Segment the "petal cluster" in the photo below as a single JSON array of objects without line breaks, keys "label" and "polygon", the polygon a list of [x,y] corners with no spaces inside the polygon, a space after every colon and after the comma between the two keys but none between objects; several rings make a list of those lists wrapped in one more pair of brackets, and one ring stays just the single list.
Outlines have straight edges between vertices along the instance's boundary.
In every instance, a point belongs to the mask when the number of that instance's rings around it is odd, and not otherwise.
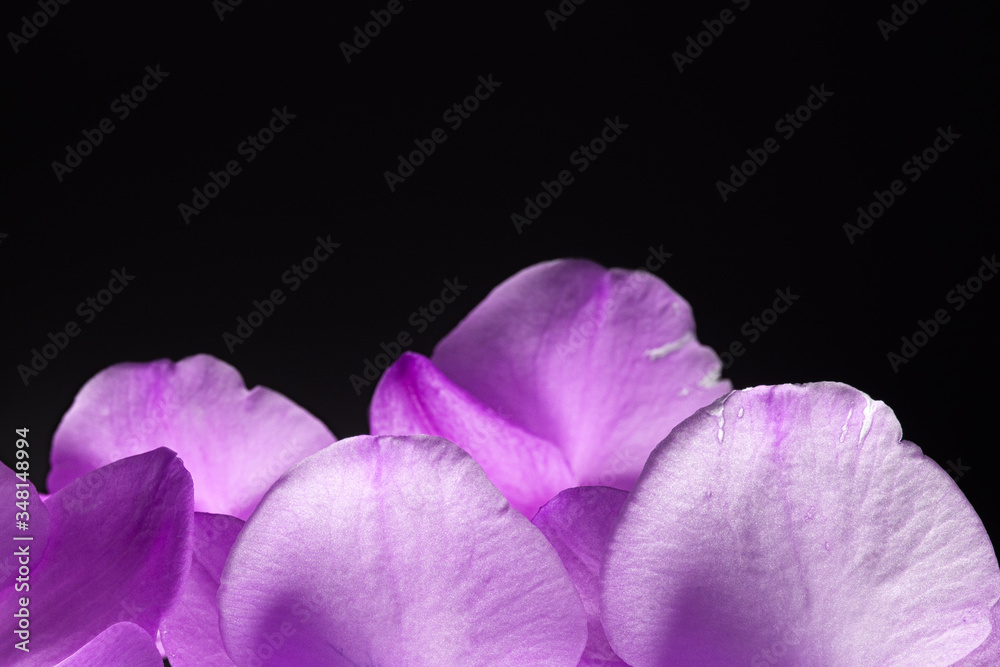
[{"label": "petal cluster", "polygon": [[370,409],[373,434],[337,441],[320,421],[279,393],[260,387],[248,391],[236,369],[208,355],[110,367],[86,383],[56,432],[48,498],[7,468],[0,469],[0,485],[30,509],[30,529],[10,529],[17,552],[0,557],[0,612],[30,631],[31,652],[0,643],[0,664],[153,667],[166,654],[174,667],[369,665],[632,667],[671,665],[901,665],[1000,666],[1000,566],[983,524],[950,476],[904,437],[892,410],[858,390],[836,382],[754,387],[737,391],[718,379],[719,359],[696,339],[689,305],[661,281],[643,272],[608,270],[583,260],[560,260],[529,267],[499,286],[427,357],[406,353],[382,376]]},{"label": "petal cluster", "polygon": [[[28,609],[29,651],[22,651],[10,640],[0,643],[0,664],[50,666],[81,652],[69,664],[87,664],[85,656],[102,655],[136,643],[136,627],[145,633],[150,644],[164,615],[175,600],[190,567],[193,494],[191,478],[174,452],[161,449],[117,461],[67,485],[43,501],[31,499],[32,522],[48,520],[47,539],[29,542],[32,558],[21,587],[7,586],[0,593],[0,616],[13,620],[22,608]],[[2,485],[11,498],[19,480],[5,467],[0,470]],[[30,600],[25,608],[19,602],[22,597]]]},{"label": "petal cluster", "polygon": [[385,374],[376,389],[370,410],[371,431],[376,434],[422,433],[443,436],[467,450],[515,507],[530,518],[543,503],[567,487],[596,484],[630,490],[651,450],[683,418],[731,390],[730,382],[718,380],[721,363],[713,351],[697,342],[690,305],[661,280],[646,272],[604,268],[587,260],[558,260],[531,266],[502,283],[438,344],[431,359],[406,353]]}]

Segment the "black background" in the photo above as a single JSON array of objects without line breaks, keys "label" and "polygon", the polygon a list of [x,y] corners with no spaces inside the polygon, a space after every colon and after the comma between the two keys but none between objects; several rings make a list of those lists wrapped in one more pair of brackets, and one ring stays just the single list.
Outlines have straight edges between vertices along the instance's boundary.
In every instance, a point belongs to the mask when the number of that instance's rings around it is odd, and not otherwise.
[{"label": "black background", "polygon": [[[341,438],[366,432],[370,386],[357,395],[349,379],[403,330],[415,335],[412,349],[424,354],[496,285],[529,264],[558,257],[587,257],[606,266],[639,267],[654,247],[673,254],[656,273],[692,303],[701,340],[721,353],[736,339],[748,345],[725,373],[737,387],[823,380],[847,382],[894,408],[906,436],[945,468],[961,463],[959,482],[995,540],[1000,531],[993,495],[997,358],[997,281],[988,282],[959,312],[945,295],[997,252],[997,15],[989,3],[927,1],[886,41],[876,23],[894,11],[888,2],[857,9],[828,3],[806,8],[751,1],[745,11],[727,0],[664,7],[589,0],[553,29],[544,13],[558,4],[447,6],[411,1],[348,63],[339,46],[386,4],[243,2],[221,17],[212,3],[83,3],[65,4],[17,53],[4,43],[3,198],[0,245],[3,326],[0,359],[0,459],[12,465],[16,427],[30,427],[32,480],[42,482],[52,433],[83,382],[110,364],[208,352],[236,366],[247,380],[282,392],[322,419]],[[842,226],[897,177],[905,180],[907,191],[852,245]],[[231,159],[240,159],[243,171],[187,225],[177,208]],[[231,354],[221,337],[276,287],[288,300]],[[724,203],[715,184],[770,136],[781,148]],[[26,387],[16,369],[71,319],[83,329]],[[576,180],[518,235],[510,216],[565,168]],[[383,173],[440,126],[449,138],[392,192]],[[51,164],[107,116],[116,128],[60,183]],[[941,307],[952,319],[896,373],[886,357]],[[407,319],[454,278],[469,287],[429,329],[417,334]],[[280,276],[327,235],[342,246],[293,293]],[[599,134],[608,116],[629,126],[583,174],[575,171],[568,156]],[[671,56],[728,7],[736,19],[680,73]],[[125,267],[136,279],[88,324],[76,313],[77,304],[107,286],[112,270]],[[901,173],[901,164],[933,143],[940,126],[961,136],[916,183]],[[296,116],[251,164],[238,155],[236,146],[268,123],[275,106]],[[740,330],[786,287],[801,298],[752,345]],[[457,130],[442,120],[443,111],[472,93],[481,74],[502,83]],[[775,131],[775,123],[822,85],[834,94],[790,139]],[[169,75],[122,121],[109,108],[157,65]],[[4,4],[0,28],[15,32],[38,5],[21,0]]]}]

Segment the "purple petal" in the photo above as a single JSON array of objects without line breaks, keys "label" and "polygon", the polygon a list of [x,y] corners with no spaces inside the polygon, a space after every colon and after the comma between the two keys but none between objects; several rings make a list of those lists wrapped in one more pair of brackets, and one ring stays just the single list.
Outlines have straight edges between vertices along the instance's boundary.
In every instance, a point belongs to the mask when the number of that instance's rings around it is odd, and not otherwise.
[{"label": "purple petal", "polygon": [[221,575],[232,545],[245,522],[232,516],[195,513],[194,522],[193,555],[190,572],[177,603],[164,619],[160,627],[163,643],[173,667],[230,667],[234,664],[225,651],[219,628],[219,613],[217,597]]},{"label": "purple petal", "polygon": [[[51,519],[48,546],[42,560],[30,575],[30,654],[15,649],[12,641],[0,642],[0,664],[51,665],[72,654],[116,622],[130,621],[141,627],[150,637],[154,637],[165,611],[175,601],[190,565],[193,493],[190,476],[174,453],[163,448],[152,452],[120,460],[75,481],[49,497],[46,504]],[[0,616],[10,619],[19,603],[11,589],[0,592]]]},{"label": "purple petal", "polygon": [[984,527],[965,497],[944,471],[910,442],[903,441],[900,426],[889,407],[842,383],[758,387],[733,393],[686,420],[654,451],[625,506],[606,554],[601,574],[603,623],[610,643],[628,664],[766,665],[778,660],[797,665],[949,665],[979,646],[990,632],[989,612],[1000,596],[1000,569]]},{"label": "purple petal", "polygon": [[163,663],[154,641],[147,632],[134,623],[123,622],[112,625],[74,654],[59,663],[56,667],[162,667]]},{"label": "purple petal", "polygon": [[336,440],[323,423],[283,395],[261,386],[248,391],[237,369],[209,355],[196,355],[174,363],[166,359],[145,363],[121,363],[105,369],[85,383],[54,434],[48,489],[55,491],[84,474],[117,459],[165,446],[179,453],[195,482],[197,511],[228,514],[245,519],[271,484],[293,464]]},{"label": "purple petal", "polygon": [[14,591],[15,587],[26,583],[14,581],[19,575],[20,566],[27,566],[30,570],[34,570],[45,552],[49,537],[50,517],[41,497],[30,480],[25,482],[4,465],[0,465],[0,497],[13,500],[11,520],[8,524],[8,535],[7,542],[10,546],[0,558],[0,591]]},{"label": "purple petal", "polygon": [[377,386],[370,409],[370,421],[373,434],[423,434],[440,436],[458,444],[471,455],[514,507],[528,517],[533,516],[540,506],[573,483],[573,476],[561,451],[551,443],[526,432],[510,423],[451,382],[424,356],[405,352],[385,373]]},{"label": "purple petal", "polygon": [[608,667],[625,664],[615,654],[607,640],[600,617],[599,573],[604,554],[628,492],[606,487],[578,487],[563,491],[544,506],[532,520],[556,549],[576,588],[588,617],[588,641],[578,667]]},{"label": "purple petal", "polygon": [[630,490],[650,451],[684,418],[731,390],[730,382],[717,380],[722,365],[712,350],[697,343],[690,305],[662,281],[648,273],[605,268],[585,260],[556,260],[529,267],[498,286],[437,346],[432,359],[436,366],[459,386],[527,432],[561,446],[576,475],[576,485],[606,485]]},{"label": "purple petal", "polygon": [[955,663],[953,667],[997,667],[1000,663],[1000,602],[993,606],[990,616],[992,630],[984,642],[963,659]]},{"label": "purple petal", "polygon": [[393,665],[576,665],[586,642],[586,618],[574,588],[554,549],[530,522],[510,506],[468,454],[444,439],[426,436],[394,437],[359,436],[342,441],[298,464],[272,487],[237,539],[223,574],[219,594],[222,634],[228,652],[240,666],[260,660],[271,666],[374,664]]}]

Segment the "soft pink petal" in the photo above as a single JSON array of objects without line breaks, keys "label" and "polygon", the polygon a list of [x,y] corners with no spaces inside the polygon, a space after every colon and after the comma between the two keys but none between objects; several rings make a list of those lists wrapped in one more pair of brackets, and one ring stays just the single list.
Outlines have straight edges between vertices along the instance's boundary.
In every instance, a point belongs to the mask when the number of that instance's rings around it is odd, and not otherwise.
[{"label": "soft pink petal", "polygon": [[162,667],[163,663],[154,641],[147,632],[134,623],[123,622],[112,625],[70,657],[58,663],[57,667]]},{"label": "soft pink petal", "polygon": [[562,451],[551,443],[526,432],[509,422],[450,381],[424,356],[405,352],[384,374],[375,391],[370,409],[372,434],[424,434],[441,436],[461,446],[482,466],[488,477],[501,491],[513,507],[529,517],[561,490],[573,486],[573,477]]},{"label": "soft pink petal", "polygon": [[230,667],[234,664],[225,651],[219,628],[219,613],[217,598],[221,574],[232,546],[244,523],[241,519],[225,515],[195,513],[194,524],[193,555],[190,572],[177,603],[164,619],[160,628],[163,643],[172,667]]},{"label": "soft pink petal", "polygon": [[[27,656],[14,648],[13,641],[0,642],[0,664],[51,665],[71,655],[114,623],[128,621],[138,625],[153,638],[166,609],[175,601],[191,562],[192,479],[174,453],[163,448],[158,450],[118,461],[77,480],[50,496],[46,503],[51,519],[48,548],[30,577],[31,650]],[[0,617],[11,619],[18,603],[13,590],[0,591]]]},{"label": "soft pink petal", "polygon": [[967,656],[955,663],[953,667],[997,667],[1000,663],[1000,601],[993,606],[990,616],[992,628],[990,633],[986,640]]},{"label": "soft pink petal", "polygon": [[0,591],[14,591],[15,587],[26,583],[15,581],[22,565],[26,565],[30,570],[34,570],[44,554],[49,538],[50,520],[48,511],[30,479],[26,483],[5,465],[0,465],[0,498],[8,499],[11,504],[6,534],[6,543],[10,548],[3,548],[3,553],[0,557]]},{"label": "soft pink petal", "polygon": [[283,395],[261,386],[248,391],[237,369],[209,355],[195,355],[175,363],[165,359],[144,363],[122,363],[106,368],[88,381],[77,395],[54,435],[48,489],[56,491],[81,475],[120,458],[165,446],[179,453],[195,482],[197,511],[228,514],[246,519],[270,484],[293,464],[336,440],[323,423]]},{"label": "soft pink petal", "polygon": [[626,665],[613,651],[605,635],[600,617],[599,573],[605,550],[628,493],[607,487],[578,487],[563,491],[540,509],[532,520],[555,548],[575,585],[588,617],[588,641],[578,667],[609,667]]},{"label": "soft pink petal", "polygon": [[690,305],[661,280],[645,272],[607,269],[586,260],[556,260],[526,268],[500,285],[436,346],[432,361],[452,381],[526,431],[562,447],[576,475],[576,485],[604,485],[630,490],[652,448],[682,419],[731,390],[730,382],[717,380],[722,365],[713,351],[697,342]]},{"label": "soft pink petal", "polygon": [[655,450],[624,507],[602,567],[602,620],[612,647],[630,665],[696,664],[700,665],[771,664],[772,658],[791,665],[950,665],[981,644],[990,632],[989,612],[1000,596],[1000,573],[992,546],[979,517],[949,476],[913,444],[902,440],[901,427],[889,407],[842,383],[757,387],[735,392],[686,420]]},{"label": "soft pink petal", "polygon": [[333,445],[293,468],[270,490],[237,539],[223,574],[219,595],[222,635],[227,649],[238,665],[249,665],[255,656],[269,666],[352,665],[575,665],[586,643],[586,618],[574,588],[554,549],[531,523],[511,507],[468,454],[444,439],[426,436],[396,437],[358,436]]}]

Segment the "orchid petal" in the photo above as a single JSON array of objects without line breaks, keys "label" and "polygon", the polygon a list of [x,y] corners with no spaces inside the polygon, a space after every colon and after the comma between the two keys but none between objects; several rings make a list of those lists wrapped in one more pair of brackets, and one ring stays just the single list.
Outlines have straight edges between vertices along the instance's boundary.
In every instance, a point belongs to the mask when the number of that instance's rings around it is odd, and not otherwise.
[{"label": "orchid petal", "polygon": [[697,342],[690,305],[661,280],[646,272],[607,269],[586,260],[556,260],[526,268],[497,287],[437,345],[431,360],[453,382],[527,432],[560,445],[577,477],[577,485],[605,485],[630,490],[652,448],[682,419],[731,390],[730,382],[717,380],[722,365],[713,351]]},{"label": "orchid petal", "polygon": [[557,551],[579,594],[588,618],[588,641],[578,667],[609,667],[626,665],[615,654],[606,638],[600,617],[600,603],[599,576],[601,563],[612,532],[628,493],[608,487],[577,487],[563,491],[542,507],[531,522],[538,527]]},{"label": "orchid petal", "polygon": [[453,383],[423,356],[407,352],[387,370],[376,389],[370,409],[371,428],[374,434],[423,434],[440,436],[458,444],[482,466],[488,477],[501,491],[513,507],[529,517],[561,490],[573,485],[572,473],[561,451],[551,443],[530,434],[510,423]]},{"label": "orchid petal", "polygon": [[967,656],[955,663],[953,667],[995,667],[1000,664],[1000,601],[993,606],[990,616],[992,629],[986,640]]},{"label": "orchid petal", "polygon": [[229,514],[245,519],[271,484],[291,465],[336,440],[320,421],[283,395],[261,386],[248,391],[237,369],[204,353],[175,362],[165,359],[144,363],[120,363],[103,370],[86,383],[63,418],[53,438],[52,467],[48,480],[49,490],[56,491],[77,478],[112,461],[160,447],[168,447],[181,455],[195,482],[197,511]]},{"label": "orchid petal", "polygon": [[696,664],[702,665],[769,664],[776,658],[795,665],[950,665],[980,645],[991,631],[989,612],[1000,597],[1000,571],[989,537],[974,510],[950,477],[915,445],[902,439],[901,427],[889,407],[844,384],[826,383],[753,388],[733,393],[685,420],[655,449],[623,509],[602,566],[602,620],[611,645],[629,665]]},{"label": "orchid petal", "polygon": [[55,667],[162,667],[163,663],[154,641],[147,632],[137,625],[129,622],[123,622],[112,625],[69,657],[58,663]]},{"label": "orchid petal", "polygon": [[[13,640],[0,643],[0,664],[51,665],[69,656],[117,622],[129,621],[141,627],[152,638],[164,614],[177,597],[191,562],[192,479],[174,453],[162,448],[152,452],[119,460],[69,484],[49,497],[45,504],[50,516],[49,540],[44,556],[30,576],[30,653],[15,649]],[[0,616],[12,619],[20,594],[9,588],[0,593]]]},{"label": "orchid petal", "polygon": [[230,667],[234,664],[225,651],[220,632],[217,599],[221,575],[232,546],[244,523],[235,517],[202,513],[194,513],[193,554],[190,572],[177,603],[164,619],[160,627],[163,643],[173,667]]},{"label": "orchid petal", "polygon": [[238,537],[223,573],[219,594],[222,634],[227,650],[238,666],[261,660],[275,666],[378,664],[389,665],[576,665],[586,643],[586,618],[574,588],[554,549],[531,523],[511,507],[467,453],[443,439],[429,436],[387,437],[360,436],[341,441],[298,464],[271,488]]}]

